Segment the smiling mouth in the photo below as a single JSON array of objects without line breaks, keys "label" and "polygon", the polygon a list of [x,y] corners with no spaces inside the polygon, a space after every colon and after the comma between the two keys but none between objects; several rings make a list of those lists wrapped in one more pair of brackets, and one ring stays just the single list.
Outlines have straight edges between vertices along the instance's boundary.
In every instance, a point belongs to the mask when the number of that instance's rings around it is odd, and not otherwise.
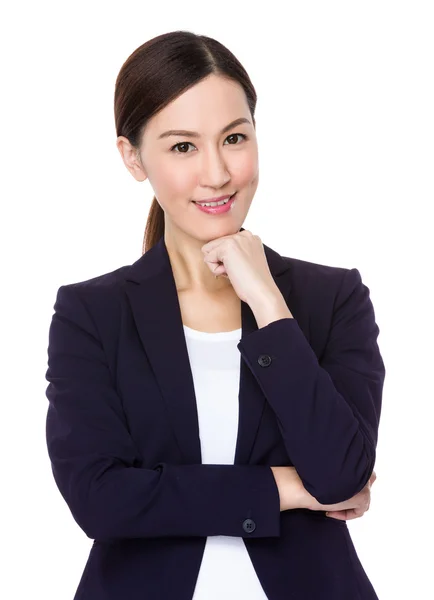
[{"label": "smiling mouth", "polygon": [[238,192],[236,192],[230,196],[228,196],[225,200],[215,201],[211,201],[207,202],[203,201],[200,202],[196,201],[192,201],[192,202],[201,206],[208,206],[215,207],[224,205],[228,203],[233,197]]}]

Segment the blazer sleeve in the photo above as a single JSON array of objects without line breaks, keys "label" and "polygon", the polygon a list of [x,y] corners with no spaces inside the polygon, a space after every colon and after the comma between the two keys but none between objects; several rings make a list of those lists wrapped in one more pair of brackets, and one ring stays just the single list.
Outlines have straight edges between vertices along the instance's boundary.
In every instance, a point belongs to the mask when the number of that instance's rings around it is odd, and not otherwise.
[{"label": "blazer sleeve", "polygon": [[[270,466],[258,465],[169,464],[162,461],[153,468],[142,468],[140,455],[131,436],[120,399],[111,380],[111,373],[93,320],[72,284],[59,287],[49,332],[48,360],[46,396],[49,402],[46,423],[46,441],[54,479],[75,520],[89,538],[101,539],[180,536],[202,536],[223,535],[255,538],[280,536],[280,503],[279,492]],[[242,528],[245,519],[252,519],[257,528]]]},{"label": "blazer sleeve", "polygon": [[246,336],[238,345],[241,354],[255,377],[274,412],[289,456],[308,492],[322,504],[335,504],[351,498],[365,487],[374,469],[385,369],[377,342],[379,331],[368,289],[362,282],[359,271],[355,268],[346,270],[335,300],[331,325],[325,349],[319,361],[295,318],[285,318],[274,321]]}]

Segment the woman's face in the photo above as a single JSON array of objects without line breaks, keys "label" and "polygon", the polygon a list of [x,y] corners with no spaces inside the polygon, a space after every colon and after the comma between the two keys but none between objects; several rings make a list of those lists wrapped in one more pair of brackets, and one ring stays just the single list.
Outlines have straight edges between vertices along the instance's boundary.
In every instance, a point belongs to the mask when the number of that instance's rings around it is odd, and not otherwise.
[{"label": "woman's face", "polygon": [[[140,148],[140,157],[143,170],[137,179],[149,178],[154,193],[165,214],[166,230],[177,234],[181,232],[204,242],[213,239],[238,232],[244,221],[258,185],[258,150],[255,130],[243,88],[237,83],[212,74],[186,91],[153,117],[146,126]],[[237,191],[237,196],[229,211],[218,215],[205,214],[191,201],[231,195]],[[184,133],[170,134],[166,132],[184,130]],[[233,122],[240,119],[244,121],[227,127]],[[188,135],[185,130],[197,133]]]}]

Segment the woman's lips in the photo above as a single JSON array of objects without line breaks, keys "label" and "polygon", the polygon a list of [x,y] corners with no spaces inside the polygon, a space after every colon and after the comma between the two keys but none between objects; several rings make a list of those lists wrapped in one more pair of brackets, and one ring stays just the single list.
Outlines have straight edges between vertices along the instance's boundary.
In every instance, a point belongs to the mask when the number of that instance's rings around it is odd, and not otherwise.
[{"label": "woman's lips", "polygon": [[212,206],[205,206],[193,201],[199,210],[208,214],[215,215],[221,214],[230,211],[234,204],[236,199],[236,193],[230,197],[229,201],[225,204],[218,206],[210,207]]}]

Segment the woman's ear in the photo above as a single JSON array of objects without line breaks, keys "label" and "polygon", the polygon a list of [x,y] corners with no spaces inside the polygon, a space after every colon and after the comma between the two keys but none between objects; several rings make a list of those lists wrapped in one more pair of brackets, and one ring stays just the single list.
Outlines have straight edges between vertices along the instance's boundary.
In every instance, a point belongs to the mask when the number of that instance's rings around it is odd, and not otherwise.
[{"label": "woman's ear", "polygon": [[128,170],[137,181],[143,181],[147,179],[147,175],[144,169],[140,156],[139,150],[133,146],[125,136],[118,136],[116,144],[125,165]]}]

